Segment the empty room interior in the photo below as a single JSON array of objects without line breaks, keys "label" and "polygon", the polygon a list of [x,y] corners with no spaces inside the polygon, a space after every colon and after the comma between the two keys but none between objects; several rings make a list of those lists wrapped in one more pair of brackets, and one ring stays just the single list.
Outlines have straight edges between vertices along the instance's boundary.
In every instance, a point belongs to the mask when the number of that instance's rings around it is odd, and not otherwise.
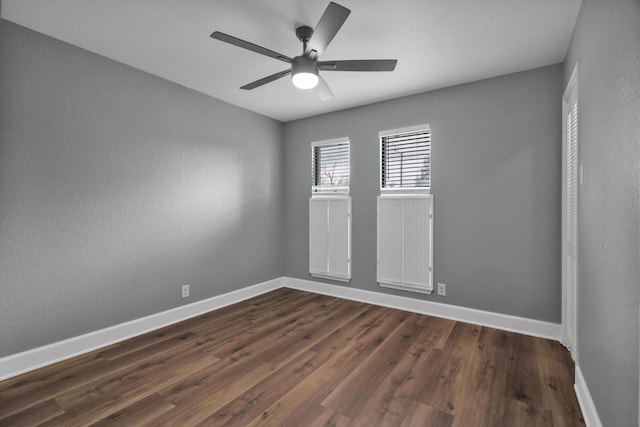
[{"label": "empty room interior", "polygon": [[0,0],[0,426],[64,425],[517,426],[638,426],[640,402],[640,0],[475,1],[471,0],[206,1]]}]

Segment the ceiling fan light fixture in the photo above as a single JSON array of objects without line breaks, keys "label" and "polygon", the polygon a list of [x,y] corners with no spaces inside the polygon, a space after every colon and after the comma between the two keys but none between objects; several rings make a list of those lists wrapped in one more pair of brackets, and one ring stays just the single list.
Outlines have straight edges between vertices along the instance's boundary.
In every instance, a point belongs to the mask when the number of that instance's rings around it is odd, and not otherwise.
[{"label": "ceiling fan light fixture", "polygon": [[295,86],[300,89],[313,89],[318,83],[318,69],[316,63],[311,58],[304,56],[300,56],[293,59],[292,64],[292,81]]},{"label": "ceiling fan light fixture", "polygon": [[318,77],[316,74],[305,72],[301,72],[293,75],[292,76],[293,85],[300,89],[311,89],[317,86],[318,82]]}]

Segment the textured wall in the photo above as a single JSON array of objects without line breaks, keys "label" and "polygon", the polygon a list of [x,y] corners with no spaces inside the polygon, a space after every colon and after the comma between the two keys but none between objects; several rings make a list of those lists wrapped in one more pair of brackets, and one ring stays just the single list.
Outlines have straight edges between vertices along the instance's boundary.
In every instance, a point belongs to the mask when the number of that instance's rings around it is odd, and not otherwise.
[{"label": "textured wall", "polygon": [[584,185],[580,187],[579,228],[578,361],[604,426],[638,426],[638,291],[640,284],[639,260],[640,234],[639,198],[640,136],[640,2],[636,0],[616,0],[612,1],[584,0],[565,64],[565,83],[578,63],[578,93],[580,154],[584,169]]},{"label": "textured wall", "polygon": [[[345,136],[351,139],[351,192],[353,199],[352,281],[346,286],[431,300],[501,313],[560,323],[560,206],[562,65],[555,65],[534,70],[288,123],[285,124],[285,271],[288,276],[308,279],[308,198],[310,194],[310,142]],[[380,288],[376,282],[376,197],[379,192],[379,131],[425,123],[430,123],[432,134],[432,170],[434,202],[434,281],[448,283],[447,297],[429,296]]]},{"label": "textured wall", "polygon": [[[281,124],[4,21],[0,33],[0,356],[11,354],[281,276]],[[191,299],[180,300],[180,284],[191,284]]]}]

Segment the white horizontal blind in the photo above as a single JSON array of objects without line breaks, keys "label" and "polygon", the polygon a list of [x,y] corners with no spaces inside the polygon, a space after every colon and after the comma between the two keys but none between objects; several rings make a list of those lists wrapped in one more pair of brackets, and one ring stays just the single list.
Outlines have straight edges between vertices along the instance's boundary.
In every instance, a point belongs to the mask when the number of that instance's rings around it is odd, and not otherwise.
[{"label": "white horizontal blind", "polygon": [[433,196],[429,195],[403,197],[378,197],[377,264],[377,280],[381,286],[429,294],[433,291],[432,276],[433,254],[432,248],[433,224]]},{"label": "white horizontal blind", "polygon": [[333,192],[348,192],[350,181],[350,153],[349,140],[342,137],[341,139],[317,142],[312,144],[312,193]]},{"label": "white horizontal blind", "polygon": [[381,144],[381,190],[419,189],[429,190],[431,186],[431,133],[428,125],[404,130],[380,132]]}]

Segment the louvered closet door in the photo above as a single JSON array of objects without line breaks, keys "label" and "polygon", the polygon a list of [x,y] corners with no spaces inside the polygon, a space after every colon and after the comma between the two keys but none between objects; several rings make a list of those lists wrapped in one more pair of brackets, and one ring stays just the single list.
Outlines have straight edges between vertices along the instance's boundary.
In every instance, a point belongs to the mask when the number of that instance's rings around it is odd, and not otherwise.
[{"label": "louvered closet door", "polygon": [[566,207],[566,244],[565,249],[566,263],[565,267],[566,281],[566,294],[568,309],[566,335],[566,345],[573,353],[576,341],[577,301],[577,281],[578,249],[577,245],[578,195],[579,176],[578,151],[577,103],[574,95],[570,99],[569,110],[565,119],[566,133]]}]

